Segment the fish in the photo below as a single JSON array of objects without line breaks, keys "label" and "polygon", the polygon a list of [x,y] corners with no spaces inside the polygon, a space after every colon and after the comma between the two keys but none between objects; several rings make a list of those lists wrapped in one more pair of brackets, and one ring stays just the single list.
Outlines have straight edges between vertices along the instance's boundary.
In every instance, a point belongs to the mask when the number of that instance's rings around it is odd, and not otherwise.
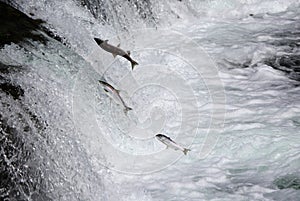
[{"label": "fish", "polygon": [[138,66],[138,63],[131,58],[130,55],[130,51],[125,51],[120,48],[120,43],[118,46],[114,46],[110,44],[108,44],[108,40],[104,40],[104,41],[98,38],[94,38],[94,39],[99,46],[106,51],[110,53],[112,53],[113,57],[116,57],[118,55],[126,59],[131,62],[132,71],[137,64]]},{"label": "fish", "polygon": [[99,80],[99,82],[103,87],[104,90],[110,98],[114,100],[118,105],[121,104],[124,108],[124,112],[127,116],[128,111],[130,111],[133,109],[130,107],[128,107],[125,103],[123,99],[120,95],[120,90],[115,89],[113,86],[106,82],[101,80]]},{"label": "fish", "polygon": [[183,147],[179,145],[175,142],[169,137],[163,134],[157,134],[155,137],[160,141],[166,145],[168,149],[168,147],[169,147],[175,150],[180,150],[185,154],[183,155],[187,155],[187,152],[192,150]]}]

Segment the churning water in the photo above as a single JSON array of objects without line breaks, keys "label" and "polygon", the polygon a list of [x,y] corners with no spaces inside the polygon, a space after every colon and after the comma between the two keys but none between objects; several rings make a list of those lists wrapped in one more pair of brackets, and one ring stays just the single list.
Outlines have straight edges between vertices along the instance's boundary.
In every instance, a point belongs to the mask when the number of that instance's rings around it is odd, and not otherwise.
[{"label": "churning water", "polygon": [[[1,200],[126,200],[130,201],[155,200],[169,201],[194,200],[289,200],[296,201],[300,199],[300,87],[300,8],[299,1],[294,0],[242,0],[165,1],[81,0],[51,1],[19,0],[15,1],[4,1],[31,17],[23,16],[16,10],[1,2],[1,23],[0,76],[0,132],[0,194]],[[120,57],[115,57],[99,48],[94,41],[94,37],[108,39],[110,44],[116,45],[120,43],[122,48],[131,51],[131,56],[140,64],[132,71],[128,61]],[[98,83],[99,79],[105,80],[118,89],[124,100],[133,110],[125,114],[122,107],[109,98]],[[158,133],[164,133],[180,144],[191,149],[186,157],[181,152],[168,149],[153,137]]]}]

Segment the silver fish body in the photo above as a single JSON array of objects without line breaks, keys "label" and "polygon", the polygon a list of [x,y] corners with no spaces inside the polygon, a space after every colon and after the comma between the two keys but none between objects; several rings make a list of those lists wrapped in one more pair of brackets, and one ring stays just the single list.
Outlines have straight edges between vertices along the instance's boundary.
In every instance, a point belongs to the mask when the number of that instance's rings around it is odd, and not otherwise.
[{"label": "silver fish body", "polygon": [[156,138],[167,146],[167,148],[169,147],[175,150],[180,150],[186,155],[188,151],[192,151],[191,150],[183,147],[179,145],[175,142],[169,137],[165,135],[161,134],[157,134],[156,137]]},{"label": "silver fish body", "polygon": [[108,44],[108,40],[106,40],[104,41],[98,38],[94,38],[94,39],[99,46],[106,51],[113,54],[111,55],[115,56],[114,57],[118,55],[123,57],[127,59],[127,60],[131,62],[132,70],[134,69],[135,65],[137,65],[139,64],[130,57],[130,53],[128,50],[127,52],[118,47]]},{"label": "silver fish body", "polygon": [[102,86],[107,95],[112,99],[119,105],[122,105],[124,107],[124,111],[126,115],[128,111],[132,110],[132,108],[128,107],[125,103],[123,99],[120,95],[120,91],[114,88],[113,86],[106,82],[101,80],[99,80],[99,82]]}]

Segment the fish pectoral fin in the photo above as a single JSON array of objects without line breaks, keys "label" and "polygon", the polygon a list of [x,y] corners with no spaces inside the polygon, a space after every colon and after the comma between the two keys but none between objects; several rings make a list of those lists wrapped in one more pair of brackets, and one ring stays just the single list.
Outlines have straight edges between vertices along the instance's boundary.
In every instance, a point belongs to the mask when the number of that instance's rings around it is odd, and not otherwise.
[{"label": "fish pectoral fin", "polygon": [[119,47],[120,47],[120,43],[116,46]]},{"label": "fish pectoral fin", "polygon": [[130,54],[130,51],[127,51],[127,53],[130,57],[131,52]]},{"label": "fish pectoral fin", "polygon": [[113,53],[112,54],[114,58],[117,56],[117,55]]},{"label": "fish pectoral fin", "polygon": [[104,89],[105,92],[110,92],[106,89]]},{"label": "fish pectoral fin", "polygon": [[126,92],[123,90],[118,89],[119,90],[116,90],[118,94]]},{"label": "fish pectoral fin", "polygon": [[106,43],[110,40],[106,40],[103,42],[107,42]]}]

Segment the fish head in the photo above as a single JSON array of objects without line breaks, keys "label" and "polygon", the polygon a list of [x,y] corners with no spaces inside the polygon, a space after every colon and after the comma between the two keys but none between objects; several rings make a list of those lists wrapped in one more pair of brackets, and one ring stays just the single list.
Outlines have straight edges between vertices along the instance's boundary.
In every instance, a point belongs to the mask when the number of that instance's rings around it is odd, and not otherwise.
[{"label": "fish head", "polygon": [[161,134],[157,134],[156,137],[158,140],[163,141],[167,139],[165,135]]},{"label": "fish head", "polygon": [[173,140],[169,137],[163,134],[157,134],[155,137],[162,142],[166,142],[171,141],[173,142]]},{"label": "fish head", "polygon": [[102,40],[98,38],[94,38],[94,39],[98,45],[99,45],[105,42],[105,41]]},{"label": "fish head", "polygon": [[111,93],[112,90],[110,85],[106,82],[101,80],[98,80],[101,85],[103,89],[106,93]]},{"label": "fish head", "polygon": [[104,81],[100,80],[98,80],[100,84],[104,85],[105,87],[106,83]]},{"label": "fish head", "polygon": [[99,82],[103,88],[104,89],[109,88],[108,84],[104,81],[100,80],[99,81]]}]

